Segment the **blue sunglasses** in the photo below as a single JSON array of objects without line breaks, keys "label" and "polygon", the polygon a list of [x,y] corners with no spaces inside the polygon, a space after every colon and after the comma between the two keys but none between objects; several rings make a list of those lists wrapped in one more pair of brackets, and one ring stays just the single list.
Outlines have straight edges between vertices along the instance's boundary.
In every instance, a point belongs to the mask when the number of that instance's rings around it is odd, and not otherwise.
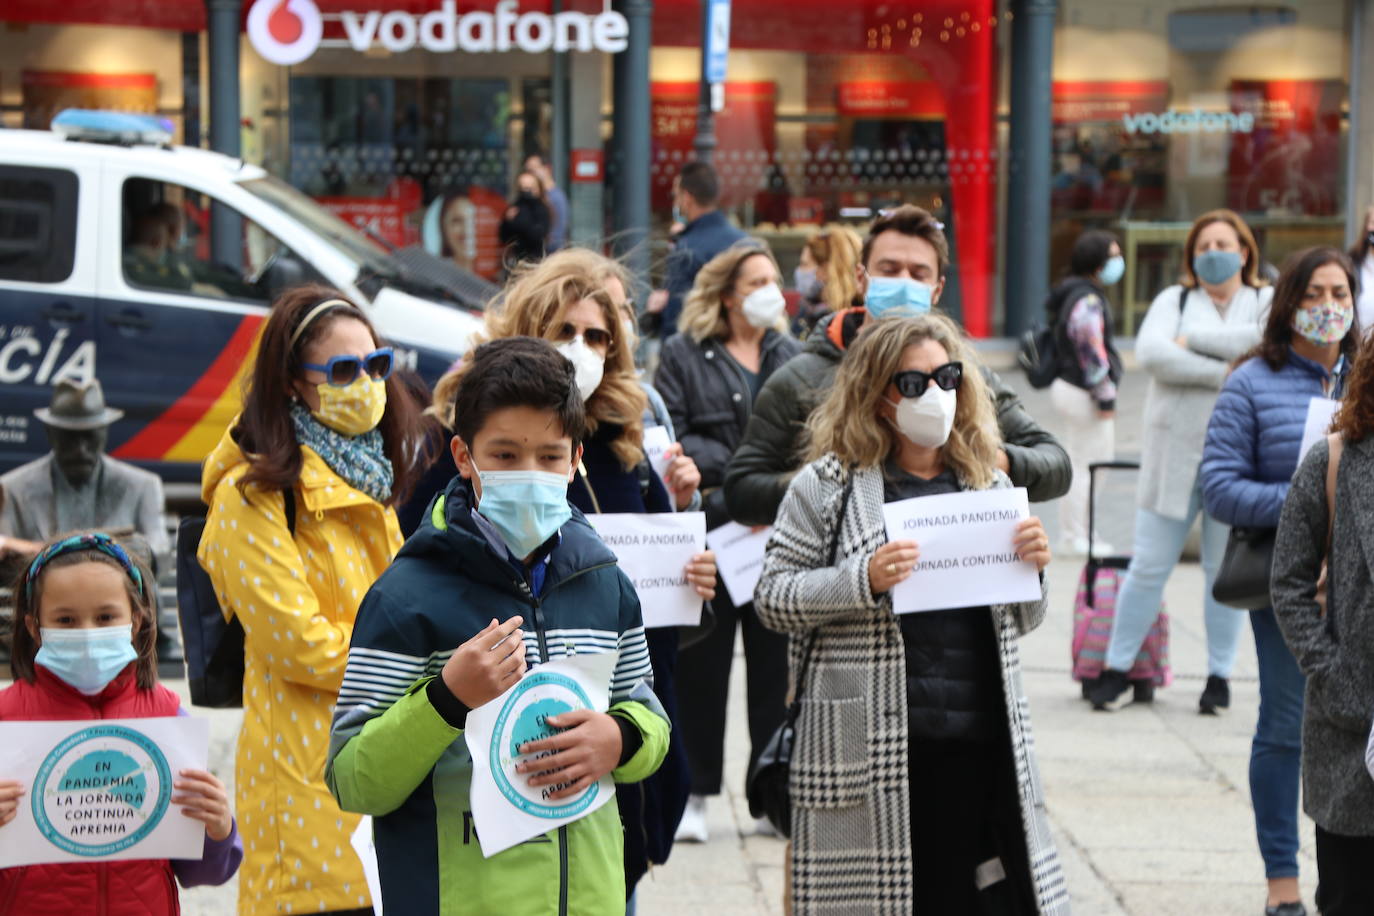
[{"label": "blue sunglasses", "polygon": [[329,384],[338,387],[345,387],[353,383],[361,372],[366,371],[370,378],[377,380],[385,380],[391,374],[394,364],[393,348],[385,347],[374,351],[361,358],[350,355],[341,355],[332,357],[324,364],[302,363],[303,368],[323,372]]}]

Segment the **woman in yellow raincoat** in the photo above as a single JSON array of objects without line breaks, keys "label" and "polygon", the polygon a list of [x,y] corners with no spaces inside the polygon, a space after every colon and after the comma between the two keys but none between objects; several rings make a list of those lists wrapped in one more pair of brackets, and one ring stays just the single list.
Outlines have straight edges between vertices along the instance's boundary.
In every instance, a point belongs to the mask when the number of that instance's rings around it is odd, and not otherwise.
[{"label": "woman in yellow raincoat", "polygon": [[245,853],[240,873],[239,914],[373,912],[363,870],[349,842],[359,818],[340,811],[322,780],[331,719],[343,675],[355,615],[363,595],[389,563],[402,541],[392,505],[414,480],[420,419],[416,405],[391,373],[392,358],[362,311],[329,288],[304,286],[280,297],[265,325],[242,412],[204,463],[201,493],[210,509],[197,557],[213,581],[222,608],[242,621],[245,634],[244,719],[236,753],[236,807]]}]

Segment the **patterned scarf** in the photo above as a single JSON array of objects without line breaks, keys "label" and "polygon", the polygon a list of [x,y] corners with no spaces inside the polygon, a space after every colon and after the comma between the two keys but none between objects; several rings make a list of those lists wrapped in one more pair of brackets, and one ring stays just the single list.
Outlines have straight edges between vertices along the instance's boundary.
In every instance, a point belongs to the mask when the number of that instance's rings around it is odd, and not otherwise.
[{"label": "patterned scarf", "polygon": [[293,404],[290,410],[299,443],[312,449],[337,474],[350,485],[379,503],[383,503],[390,497],[394,474],[392,466],[384,452],[384,442],[381,432],[376,428],[356,437],[346,436],[319,422],[303,404]]}]

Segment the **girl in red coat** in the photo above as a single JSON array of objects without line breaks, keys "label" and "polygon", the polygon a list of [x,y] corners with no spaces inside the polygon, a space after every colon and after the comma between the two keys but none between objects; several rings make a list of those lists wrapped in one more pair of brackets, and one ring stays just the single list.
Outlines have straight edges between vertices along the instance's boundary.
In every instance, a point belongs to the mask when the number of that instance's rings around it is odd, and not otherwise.
[{"label": "girl in red coat", "polygon": [[[72,535],[46,544],[16,584],[11,667],[14,684],[0,692],[0,720],[77,720],[181,715],[178,696],[156,683],[155,622],[149,590],[154,586],[150,574],[107,534]],[[183,770],[174,781],[172,801],[185,815],[205,824],[203,855],[199,859],[79,862],[0,869],[0,914],[22,913],[26,916],[56,916],[79,912],[145,916],[179,913],[176,880],[185,887],[225,883],[236,871],[243,854],[224,785],[208,771]],[[26,787],[13,780],[0,780],[0,829],[16,817]]]}]

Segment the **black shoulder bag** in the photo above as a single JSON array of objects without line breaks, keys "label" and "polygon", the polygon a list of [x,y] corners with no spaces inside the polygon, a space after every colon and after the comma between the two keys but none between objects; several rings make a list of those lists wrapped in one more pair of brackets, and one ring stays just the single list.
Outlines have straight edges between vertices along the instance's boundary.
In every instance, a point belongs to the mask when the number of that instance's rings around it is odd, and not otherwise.
[{"label": "black shoulder bag", "polygon": [[[818,632],[814,628],[807,637],[795,686],[794,696],[784,721],[774,733],[750,770],[746,784],[746,795],[751,815],[756,818],[765,816],[781,836],[791,838],[790,766],[794,749],[795,725],[800,709],[804,686],[813,655]],[[832,566],[837,559],[840,535],[848,503],[852,492],[854,475],[851,470],[845,485],[830,546],[830,562]]]}]

